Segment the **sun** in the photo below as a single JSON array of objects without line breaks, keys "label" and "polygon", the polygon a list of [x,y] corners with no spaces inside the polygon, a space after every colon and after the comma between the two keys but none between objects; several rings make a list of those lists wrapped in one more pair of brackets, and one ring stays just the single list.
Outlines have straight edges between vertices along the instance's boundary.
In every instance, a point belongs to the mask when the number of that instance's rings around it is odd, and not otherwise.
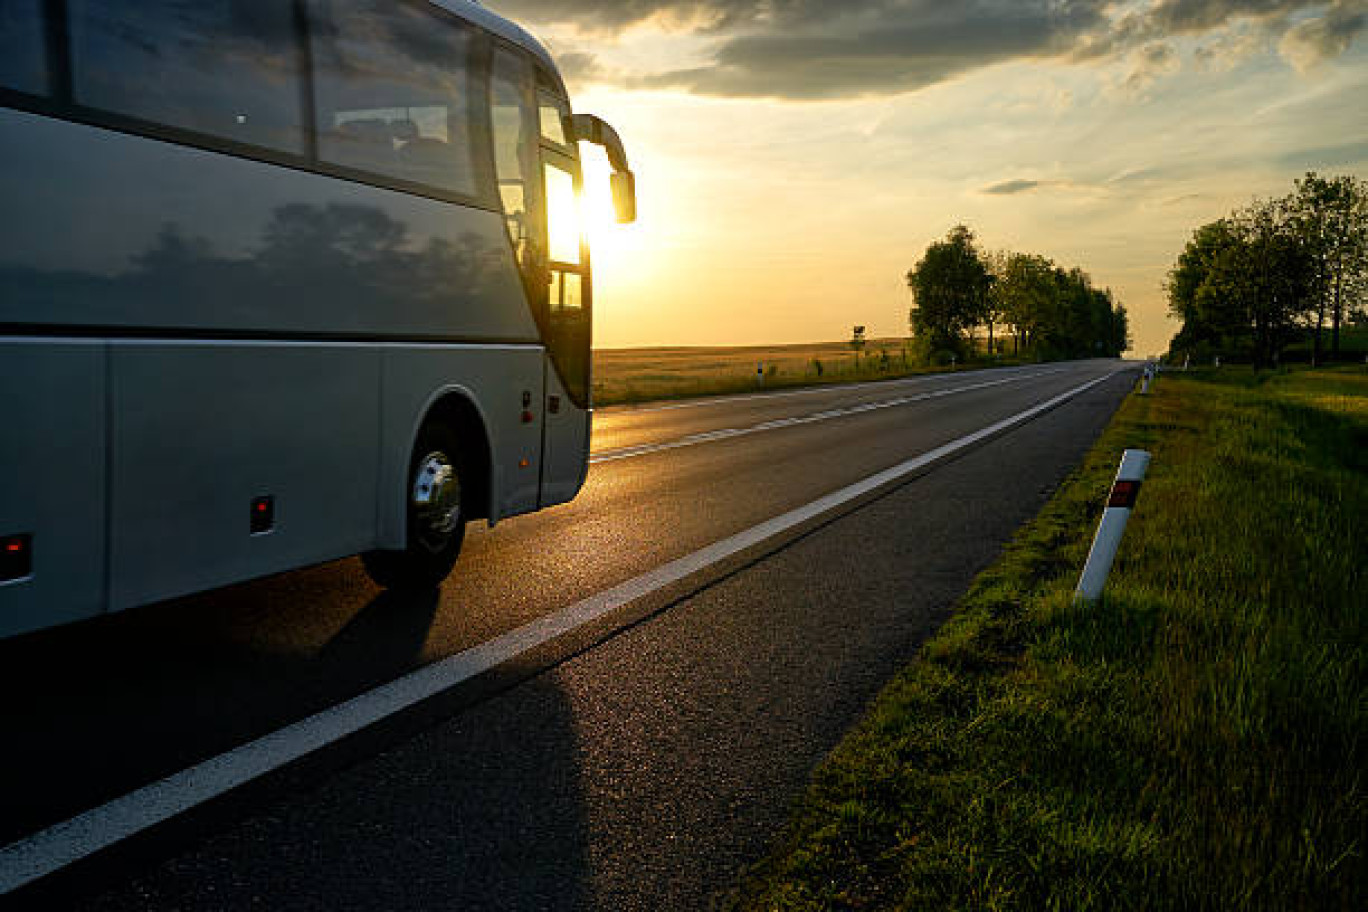
[{"label": "sun", "polygon": [[617,226],[613,211],[609,179],[611,169],[603,155],[584,154],[581,164],[583,168],[583,198],[582,202],[586,228],[591,245],[596,250],[602,243],[608,243]]},{"label": "sun", "polygon": [[614,210],[610,182],[611,168],[602,152],[582,147],[583,190],[581,203],[586,232],[596,268],[617,269],[637,246],[638,226],[618,224]]},{"label": "sun", "polygon": [[[642,198],[638,207],[638,220],[630,224],[618,224],[613,204],[610,177],[612,169],[601,149],[581,145],[582,186],[579,211],[592,262],[596,337],[620,337],[632,327],[640,328],[652,321],[648,305],[655,297],[663,266],[658,233],[663,209],[659,201],[648,197]],[[656,184],[648,179],[638,183],[638,191],[644,186],[649,190]]]}]

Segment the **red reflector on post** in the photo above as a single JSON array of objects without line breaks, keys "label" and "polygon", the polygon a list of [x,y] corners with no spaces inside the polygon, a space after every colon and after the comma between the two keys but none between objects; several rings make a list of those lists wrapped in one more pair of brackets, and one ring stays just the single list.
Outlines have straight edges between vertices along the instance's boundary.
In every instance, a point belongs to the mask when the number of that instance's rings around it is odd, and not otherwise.
[{"label": "red reflector on post", "polygon": [[1137,481],[1129,481],[1117,480],[1114,485],[1107,506],[1113,508],[1134,509],[1141,483]]}]

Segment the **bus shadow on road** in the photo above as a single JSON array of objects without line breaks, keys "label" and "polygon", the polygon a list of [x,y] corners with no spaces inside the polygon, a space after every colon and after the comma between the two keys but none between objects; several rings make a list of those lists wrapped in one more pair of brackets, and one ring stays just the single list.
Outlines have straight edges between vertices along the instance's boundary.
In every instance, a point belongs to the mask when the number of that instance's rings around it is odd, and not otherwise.
[{"label": "bus shadow on road", "polygon": [[[248,906],[265,894],[276,909],[335,907],[583,908],[588,874],[579,741],[571,706],[552,676],[517,667],[504,678],[443,694],[345,740],[234,799],[214,802],[202,822],[190,818],[93,865],[39,891],[73,904],[119,907],[121,895],[134,907],[220,908]],[[237,587],[4,644],[0,649],[0,682],[33,694],[18,711],[7,714],[7,740],[24,747],[1,760],[7,843],[401,677],[420,666],[441,605],[441,592],[384,592],[329,612],[328,622],[306,616],[293,624],[268,609],[287,597],[317,604],[353,571],[345,563]]]}]

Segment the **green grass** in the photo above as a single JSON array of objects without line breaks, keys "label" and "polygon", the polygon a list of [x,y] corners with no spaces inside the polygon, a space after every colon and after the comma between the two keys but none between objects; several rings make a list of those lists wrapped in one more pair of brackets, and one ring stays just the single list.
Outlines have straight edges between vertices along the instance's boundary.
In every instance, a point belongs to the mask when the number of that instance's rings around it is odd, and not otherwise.
[{"label": "green grass", "polygon": [[[1346,368],[1255,376],[1245,370],[1163,375],[1149,397],[1130,396],[1085,462],[993,567],[980,576],[951,619],[818,771],[775,854],[756,869],[738,893],[740,909],[1359,909],[1368,905],[1364,737],[1368,732],[1368,686],[1364,524],[1368,517],[1368,372]],[[1103,602],[1075,607],[1070,597],[1124,447],[1149,448],[1154,458]]]},{"label": "green grass", "polygon": [[[625,349],[600,349],[593,352],[593,391],[595,404],[604,405],[727,394],[887,379],[950,370],[917,363],[905,352],[905,339],[877,339],[869,341],[858,359],[845,342],[771,346]],[[990,357],[984,354],[967,367],[1006,366],[1030,362],[1008,356]],[[765,367],[764,383],[757,382],[757,363]]]}]

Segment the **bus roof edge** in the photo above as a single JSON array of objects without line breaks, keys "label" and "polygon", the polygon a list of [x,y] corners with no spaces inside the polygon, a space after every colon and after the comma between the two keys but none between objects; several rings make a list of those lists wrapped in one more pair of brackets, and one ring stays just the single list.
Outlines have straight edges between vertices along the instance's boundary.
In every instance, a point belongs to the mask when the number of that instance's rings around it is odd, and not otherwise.
[{"label": "bus roof edge", "polygon": [[[540,41],[520,26],[480,5],[470,0],[429,0],[432,4],[447,10],[528,51],[547,67],[557,80],[561,80],[561,76],[549,51]],[[564,95],[563,83],[560,87]]]}]

